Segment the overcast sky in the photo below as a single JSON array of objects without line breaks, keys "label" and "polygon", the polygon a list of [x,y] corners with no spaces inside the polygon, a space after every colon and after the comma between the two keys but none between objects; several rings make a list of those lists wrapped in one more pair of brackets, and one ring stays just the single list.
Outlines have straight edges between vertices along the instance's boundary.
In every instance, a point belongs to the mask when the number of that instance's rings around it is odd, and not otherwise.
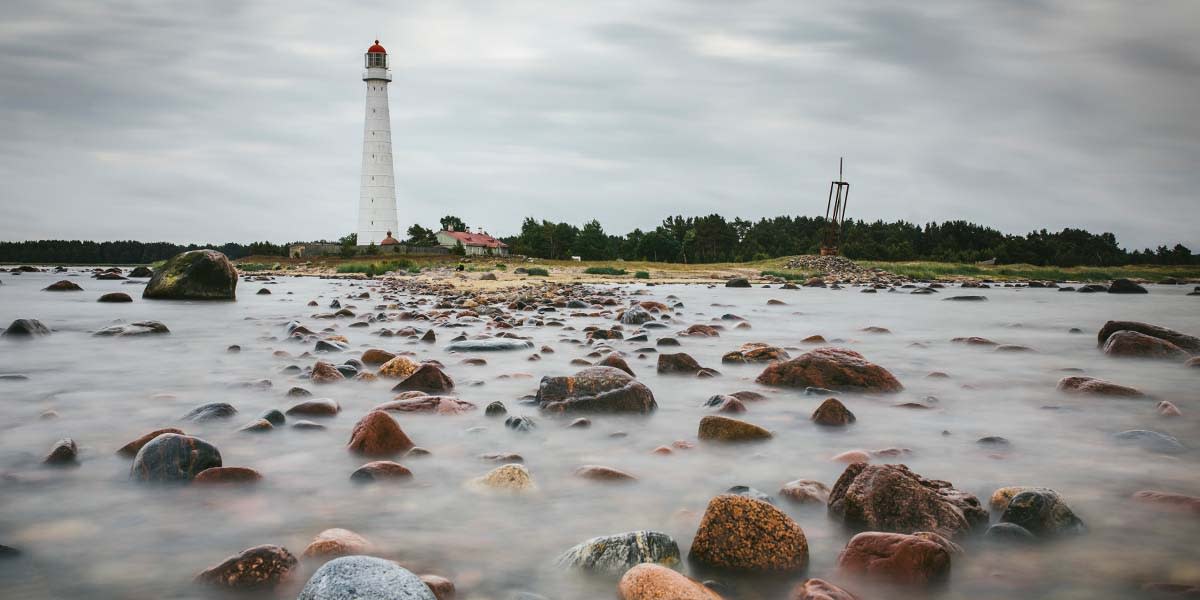
[{"label": "overcast sky", "polygon": [[376,37],[390,52],[394,78],[390,93],[400,229],[452,213],[497,235],[515,233],[525,215],[581,223],[595,217],[611,232],[653,228],[665,215],[721,213],[729,218],[821,213],[839,155],[847,156],[851,218],[915,221],[968,219],[1014,233],[1071,226],[1115,233],[1126,248],[1180,242],[1200,251],[1200,1],[1019,0],[967,2],[781,1],[496,1],[3,0],[0,4],[0,239],[84,238],[204,242],[335,238],[355,230],[363,122],[362,54]]}]

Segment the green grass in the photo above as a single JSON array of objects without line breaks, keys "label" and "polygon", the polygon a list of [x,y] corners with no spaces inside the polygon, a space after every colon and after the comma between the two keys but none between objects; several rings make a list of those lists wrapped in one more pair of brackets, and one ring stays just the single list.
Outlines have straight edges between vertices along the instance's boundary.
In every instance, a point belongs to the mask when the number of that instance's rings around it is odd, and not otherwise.
[{"label": "green grass", "polygon": [[1135,265],[1112,267],[1045,267],[1026,264],[998,265],[981,265],[962,263],[858,261],[860,265],[869,268],[879,268],[898,275],[927,280],[956,277],[1003,280],[1090,281],[1106,281],[1118,278],[1144,279],[1155,282],[1170,277],[1183,279],[1200,277],[1200,267],[1190,266],[1169,266]]},{"label": "green grass", "polygon": [[650,274],[646,271],[638,271],[633,275],[637,279],[650,279]]},{"label": "green grass", "polygon": [[396,271],[407,270],[411,272],[415,267],[419,273],[420,268],[411,261],[406,259],[399,259],[397,260],[392,260],[369,262],[351,262],[338,265],[337,270],[338,273],[361,273],[371,276],[377,275],[392,271]]},{"label": "green grass", "polygon": [[249,272],[271,270],[273,266],[265,263],[243,263],[236,266],[238,269],[244,272]]},{"label": "green grass", "polygon": [[545,277],[550,275],[547,269],[539,267],[528,267],[527,270],[527,274],[531,276],[541,276]]},{"label": "green grass", "polygon": [[593,267],[589,267],[584,270],[584,273],[595,275],[626,275],[627,271],[624,269],[606,266],[595,266]]}]

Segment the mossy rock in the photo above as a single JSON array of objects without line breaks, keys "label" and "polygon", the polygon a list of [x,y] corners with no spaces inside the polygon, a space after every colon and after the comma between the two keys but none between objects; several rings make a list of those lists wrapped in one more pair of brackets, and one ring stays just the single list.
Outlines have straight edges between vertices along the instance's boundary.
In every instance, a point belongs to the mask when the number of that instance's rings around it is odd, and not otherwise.
[{"label": "mossy rock", "polygon": [[158,299],[227,300],[234,300],[238,276],[235,268],[225,255],[214,250],[204,249],[185,252],[168,260],[161,268],[157,269],[143,292],[143,298]]}]

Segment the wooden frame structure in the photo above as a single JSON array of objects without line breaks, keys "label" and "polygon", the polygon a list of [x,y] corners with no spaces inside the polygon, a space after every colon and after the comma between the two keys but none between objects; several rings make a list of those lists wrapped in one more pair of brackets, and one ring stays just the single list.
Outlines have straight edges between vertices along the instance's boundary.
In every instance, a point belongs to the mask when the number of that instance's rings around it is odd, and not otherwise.
[{"label": "wooden frame structure", "polygon": [[839,158],[839,176],[838,180],[831,182],[827,203],[827,208],[825,216],[825,229],[819,254],[823,256],[832,255],[838,255],[840,242],[844,221],[844,217],[847,204],[850,184],[843,179],[843,158]]}]

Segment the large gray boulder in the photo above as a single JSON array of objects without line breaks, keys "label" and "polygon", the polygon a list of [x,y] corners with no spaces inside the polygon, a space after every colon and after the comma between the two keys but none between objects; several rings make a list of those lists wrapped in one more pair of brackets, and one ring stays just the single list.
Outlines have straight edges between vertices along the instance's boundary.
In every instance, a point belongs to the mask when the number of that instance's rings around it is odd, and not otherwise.
[{"label": "large gray boulder", "polygon": [[620,575],[635,565],[643,563],[654,563],[670,567],[680,563],[680,553],[677,544],[669,535],[660,532],[644,530],[592,538],[577,545],[558,557],[558,565],[581,569],[593,572]]},{"label": "large gray boulder", "polygon": [[142,297],[152,299],[231,300],[235,299],[235,293],[238,277],[236,269],[225,255],[215,250],[201,249],[182,253],[168,260],[161,268],[157,269],[144,290]]},{"label": "large gray boulder", "polygon": [[301,590],[297,600],[437,600],[430,588],[416,575],[391,561],[368,556],[355,555],[338,558],[327,562],[316,571]]}]

